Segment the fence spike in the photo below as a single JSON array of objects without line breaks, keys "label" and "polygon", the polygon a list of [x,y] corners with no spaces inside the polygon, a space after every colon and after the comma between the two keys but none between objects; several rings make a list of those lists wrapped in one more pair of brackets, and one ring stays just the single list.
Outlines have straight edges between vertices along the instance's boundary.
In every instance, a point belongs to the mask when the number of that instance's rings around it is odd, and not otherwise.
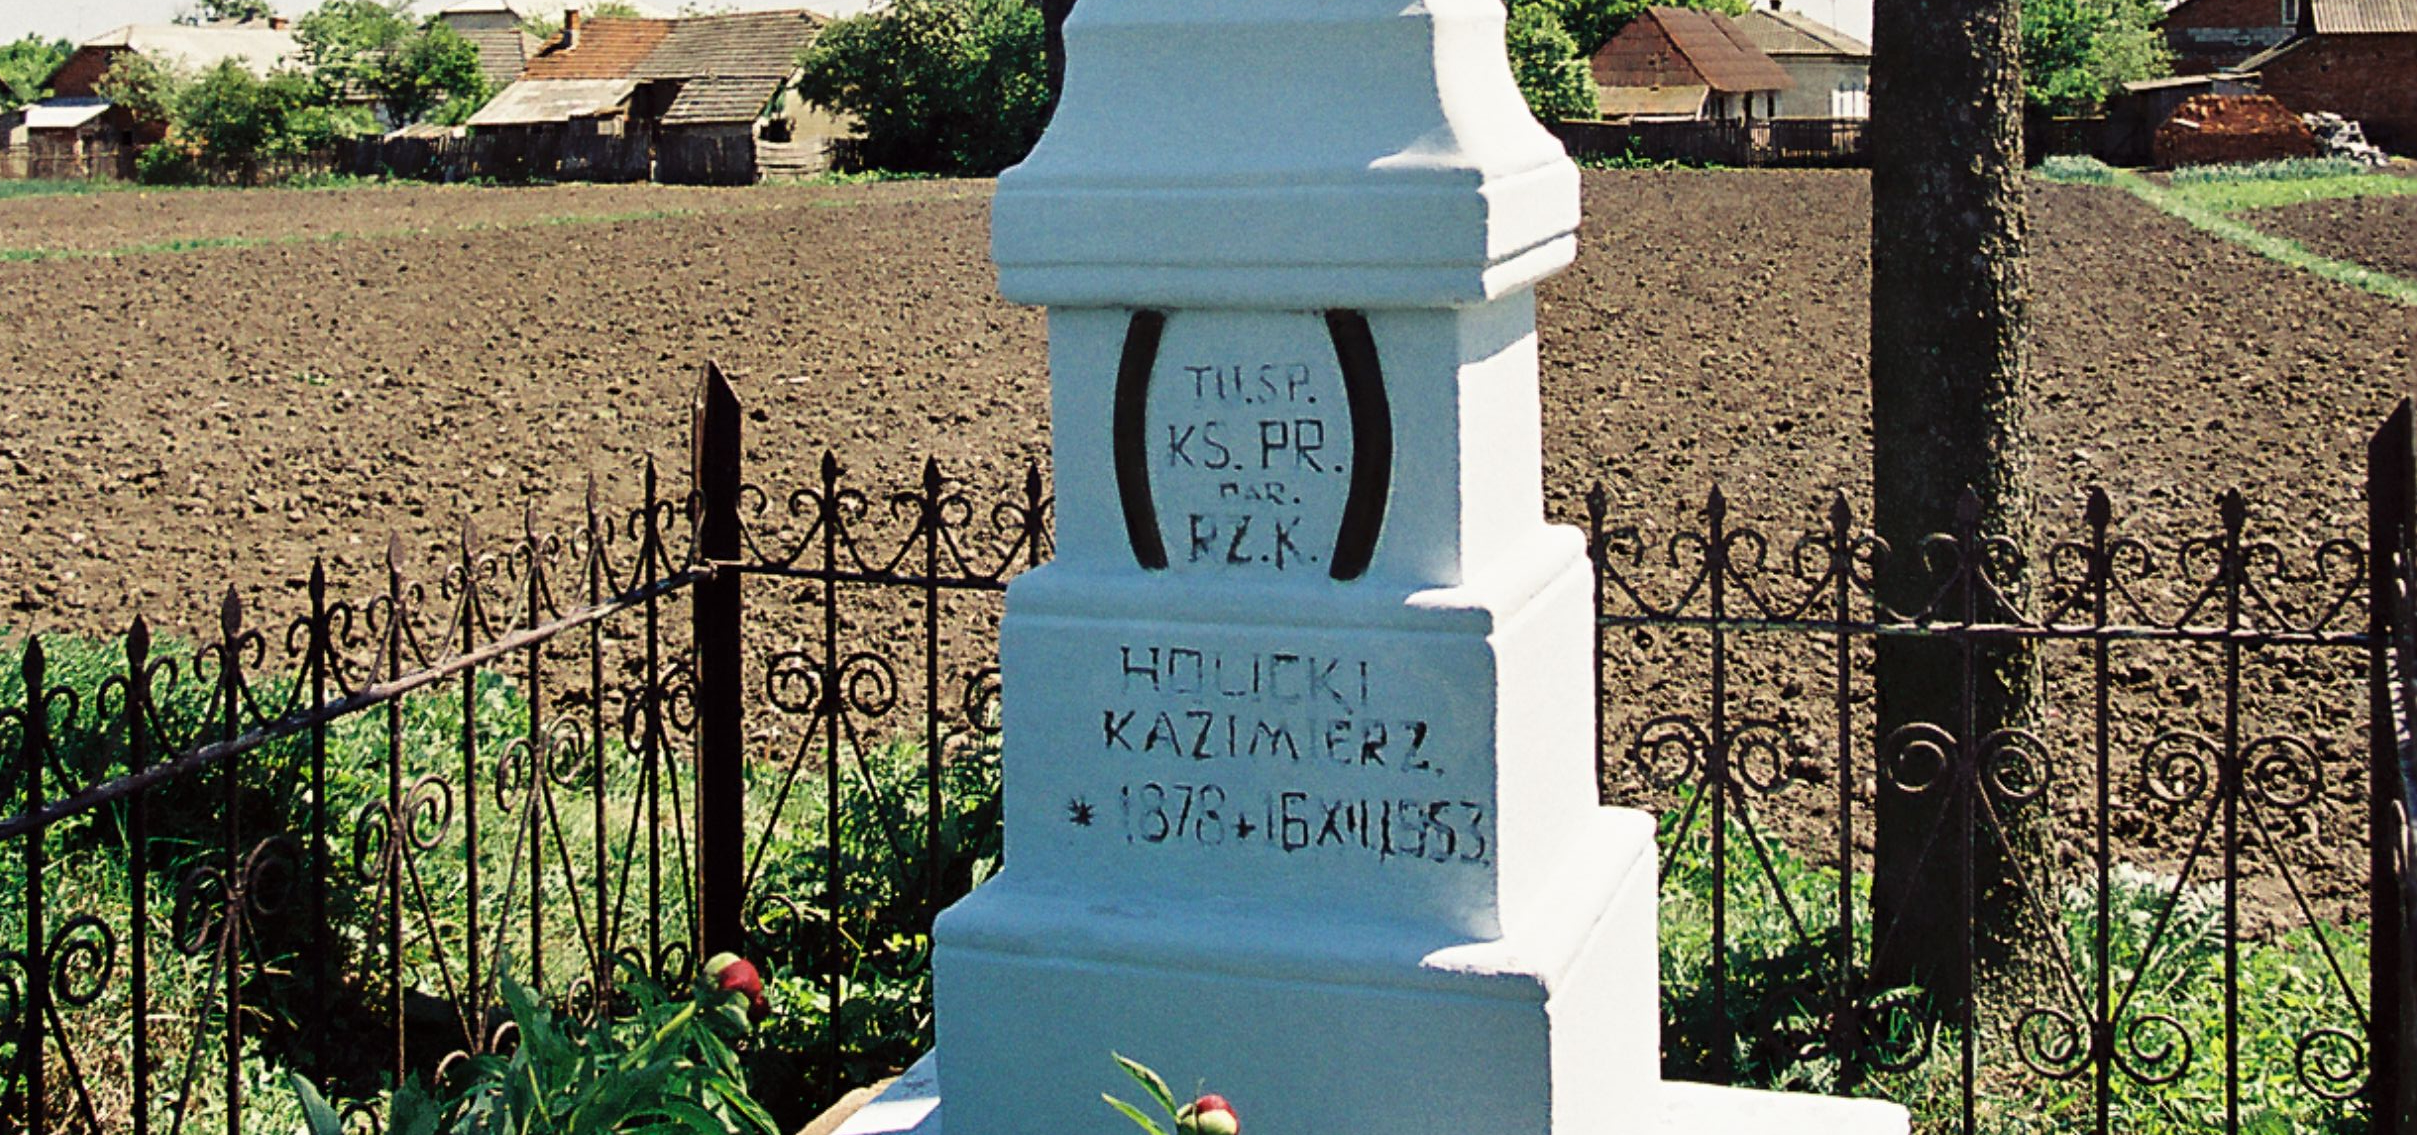
[{"label": "fence spike", "polygon": [[1834,531],[1845,532],[1852,523],[1852,510],[1846,494],[1841,490],[1833,490],[1829,513],[1829,517]]},{"label": "fence spike", "polygon": [[2245,497],[2238,488],[2231,488],[2226,490],[2220,499],[2219,506],[2222,521],[2229,534],[2236,535],[2246,526],[2246,502]]},{"label": "fence spike", "polygon": [[2093,528],[2103,531],[2112,523],[2111,499],[2101,486],[2091,485],[2088,490],[2085,508],[2085,521]]},{"label": "fence spike", "polygon": [[138,671],[144,666],[150,651],[152,635],[145,617],[139,614],[133,620],[125,637],[125,652],[131,667]]},{"label": "fence spike", "polygon": [[47,660],[45,648],[39,635],[31,635],[20,663],[25,696],[29,705],[40,702],[43,698]]},{"label": "fence spike", "polygon": [[231,648],[240,634],[242,621],[242,604],[238,591],[233,585],[228,585],[221,607],[220,616],[223,642]]}]

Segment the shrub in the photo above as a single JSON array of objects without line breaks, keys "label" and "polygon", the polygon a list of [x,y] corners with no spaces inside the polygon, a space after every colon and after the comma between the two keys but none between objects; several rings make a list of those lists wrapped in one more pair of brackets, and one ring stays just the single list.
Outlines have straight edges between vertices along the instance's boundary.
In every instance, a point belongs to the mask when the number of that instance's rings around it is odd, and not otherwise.
[{"label": "shrub", "polygon": [[1551,12],[1529,5],[1510,15],[1506,30],[1506,44],[1514,76],[1533,114],[1543,122],[1596,118],[1599,112],[1598,92],[1587,60],[1579,56],[1578,44]]},{"label": "shrub", "polygon": [[198,180],[199,170],[194,151],[181,141],[172,138],[147,146],[137,154],[136,167],[138,180],[148,185],[188,185]]},{"label": "shrub", "polygon": [[2087,156],[2057,155],[2046,158],[2037,168],[2036,176],[2049,182],[2069,184],[2111,185],[2116,181],[2114,170],[2096,158]]},{"label": "shrub", "polygon": [[885,9],[831,24],[803,56],[799,93],[810,101],[854,116],[861,125],[863,165],[876,168],[967,175],[991,175],[1022,159],[1038,138],[1047,116],[1042,17],[1036,7],[1017,0],[899,0]]}]

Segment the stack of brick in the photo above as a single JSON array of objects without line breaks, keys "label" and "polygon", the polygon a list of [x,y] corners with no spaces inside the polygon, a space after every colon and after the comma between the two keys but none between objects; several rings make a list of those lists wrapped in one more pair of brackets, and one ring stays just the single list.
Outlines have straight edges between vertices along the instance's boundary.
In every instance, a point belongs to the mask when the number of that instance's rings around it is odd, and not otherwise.
[{"label": "stack of brick", "polygon": [[2162,167],[2255,162],[2316,156],[2320,148],[2310,127],[2278,101],[2264,95],[2198,95],[2184,101],[2155,131],[2152,148],[2153,160]]}]

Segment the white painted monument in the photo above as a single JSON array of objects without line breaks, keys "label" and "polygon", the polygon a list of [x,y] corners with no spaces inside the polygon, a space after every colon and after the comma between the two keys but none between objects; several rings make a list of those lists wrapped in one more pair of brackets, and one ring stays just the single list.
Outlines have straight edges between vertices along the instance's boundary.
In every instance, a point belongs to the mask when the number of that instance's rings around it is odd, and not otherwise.
[{"label": "white painted monument", "polygon": [[1124,1127],[1100,1093],[1132,1094],[1112,1050],[1229,1097],[1251,1135],[1574,1135],[1639,1130],[1903,1131],[1898,1108],[1663,1085],[1659,1080],[1654,844],[1646,815],[1598,806],[1593,767],[1590,574],[1580,536],[1543,520],[1533,285],[1573,258],[1577,171],[1525,108],[1506,65],[1499,0],[1083,0],[1067,27],[1070,70],[1058,116],[1031,158],[1001,179],[992,220],[1003,294],[1050,308],[1058,557],[1013,583],[1002,628],[1007,868],[938,923],[936,1056],[842,1130],[963,1135],[1069,1135]]}]

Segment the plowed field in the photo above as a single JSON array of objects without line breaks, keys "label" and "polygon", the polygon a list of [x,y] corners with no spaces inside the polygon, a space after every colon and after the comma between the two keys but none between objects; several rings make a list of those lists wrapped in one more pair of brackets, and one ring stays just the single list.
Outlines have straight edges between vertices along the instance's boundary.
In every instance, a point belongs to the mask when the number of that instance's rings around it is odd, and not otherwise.
[{"label": "plowed field", "polygon": [[[608,505],[632,503],[644,454],[679,464],[698,367],[714,358],[740,382],[752,479],[803,486],[824,446],[868,479],[906,476],[928,455],[976,483],[1004,485],[1047,450],[1043,318],[997,300],[987,256],[986,183],[725,191],[590,187],[102,195],[0,202],[0,247],[93,253],[142,247],[187,249],[0,262],[0,614],[11,629],[113,633],[141,610],[174,632],[206,626],[224,584],[278,607],[320,551],[342,591],[366,586],[390,530],[416,550],[446,545],[465,510],[489,530],[516,528],[524,504],[556,522],[576,516],[584,473],[595,473]],[[1603,481],[1614,520],[1668,536],[1721,484],[1743,518],[1789,534],[1817,520],[1831,492],[1868,499],[1864,386],[1867,179],[1848,173],[1589,173],[1581,261],[1541,293],[1550,508],[1573,519],[1588,484]],[[2363,441],[2417,373],[2417,318],[2392,302],[2302,275],[2187,228],[2116,189],[2034,187],[2032,471],[2049,536],[2076,536],[2084,486],[2105,485],[2125,527],[2167,547],[2214,529],[2217,492],[2237,484],[2250,494],[2250,523],[2309,571],[2318,540],[2359,535]],[[2321,735],[2328,761],[2354,761],[2363,703],[2351,670],[2320,668],[2256,679],[2278,722]],[[2197,722],[2214,704],[2216,674],[2188,661],[2125,679],[2124,704]],[[2381,226],[2336,202],[2295,215],[2293,233],[2321,248],[2330,224],[2371,233]],[[1664,677],[1636,698],[1694,705],[1701,692]],[[2357,847],[2347,795],[2326,821],[2325,841]],[[2351,898],[2356,880],[2333,878],[2324,896]],[[1781,713],[1797,694],[1756,693]]]}]

